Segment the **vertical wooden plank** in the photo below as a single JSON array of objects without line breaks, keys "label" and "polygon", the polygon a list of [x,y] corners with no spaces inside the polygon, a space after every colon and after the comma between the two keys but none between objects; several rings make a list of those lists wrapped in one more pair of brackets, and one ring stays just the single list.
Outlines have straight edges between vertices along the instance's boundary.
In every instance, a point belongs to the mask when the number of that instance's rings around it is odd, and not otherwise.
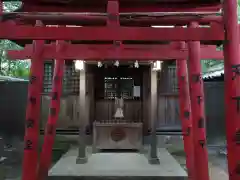
[{"label": "vertical wooden plank", "polygon": [[169,112],[170,116],[171,125],[174,125],[174,123],[176,115],[175,106],[173,96],[170,96],[168,97],[170,106]]},{"label": "vertical wooden plank", "polygon": [[168,117],[168,107],[169,109],[168,102],[166,96],[164,96],[164,105],[165,103],[164,110],[164,125],[168,124],[167,123]]},{"label": "vertical wooden plank", "polygon": [[148,103],[149,99],[148,97],[149,95],[149,89],[148,82],[149,84],[148,77],[148,73],[149,72],[145,71],[143,73],[143,122],[144,134],[146,134],[148,130],[151,126],[150,127],[149,114],[148,116],[149,112],[148,106],[149,102]]}]

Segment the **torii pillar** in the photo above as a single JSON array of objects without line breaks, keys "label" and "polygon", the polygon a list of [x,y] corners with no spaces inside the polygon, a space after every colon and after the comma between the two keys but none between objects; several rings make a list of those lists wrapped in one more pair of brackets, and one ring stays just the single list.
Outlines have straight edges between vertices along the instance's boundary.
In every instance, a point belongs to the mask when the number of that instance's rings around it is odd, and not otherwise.
[{"label": "torii pillar", "polygon": [[[29,82],[28,89],[28,97],[26,115],[25,137],[24,138],[24,152],[23,161],[22,176],[22,180],[34,180],[37,178],[38,156],[39,124],[40,112],[41,100],[41,96],[43,80],[44,68],[42,56],[43,56],[43,51],[45,40],[37,40],[33,42],[34,49],[33,51],[33,55],[31,63]],[[42,26],[42,23],[40,21],[36,21],[36,26]]]},{"label": "torii pillar", "polygon": [[[51,167],[52,159],[52,151],[54,144],[54,138],[55,140],[57,122],[60,110],[60,101],[62,93],[62,84],[64,73],[64,59],[59,58],[55,60],[54,71],[54,75],[52,81],[52,85],[51,100],[49,110],[48,120],[45,127],[44,142],[42,146],[42,151],[40,156],[40,160],[38,170],[38,180],[44,180],[47,178],[49,169]],[[59,53],[59,52],[64,50],[64,46],[63,41],[57,41],[56,52]]]},{"label": "torii pillar", "polygon": [[[190,180],[195,180],[196,165],[195,167],[194,162],[194,153],[193,136],[191,108],[190,99],[189,88],[189,84],[187,68],[187,60],[185,59],[177,59],[176,64],[177,76],[179,91],[179,98],[180,116],[182,127],[182,131],[184,134],[183,138],[184,144],[184,150],[186,154],[186,164],[187,168],[188,176]],[[185,43],[183,42],[178,43],[181,47],[181,48],[185,47]]]},{"label": "torii pillar", "polygon": [[[188,41],[189,55],[189,79],[190,91],[191,105],[193,129],[192,131],[193,135],[194,153],[194,166],[196,169],[196,175],[194,180],[209,180],[208,163],[208,155],[206,145],[205,119],[204,96],[202,74],[201,64],[200,57],[200,42],[198,41],[190,41],[189,43]],[[191,24],[190,22],[190,27],[194,28],[198,28],[198,23],[194,22],[192,22]]]},{"label": "torii pillar", "polygon": [[225,102],[226,106],[225,107],[226,111],[225,116],[226,114],[226,129],[228,160],[228,164],[229,180],[240,180],[240,155],[239,157],[240,151],[240,109],[239,105],[240,101],[240,65],[239,44],[239,40],[238,17],[237,12],[238,4],[237,0],[224,0],[223,5],[223,15],[225,31],[225,38],[226,38],[224,46],[224,52],[225,60],[224,58],[225,90]]}]

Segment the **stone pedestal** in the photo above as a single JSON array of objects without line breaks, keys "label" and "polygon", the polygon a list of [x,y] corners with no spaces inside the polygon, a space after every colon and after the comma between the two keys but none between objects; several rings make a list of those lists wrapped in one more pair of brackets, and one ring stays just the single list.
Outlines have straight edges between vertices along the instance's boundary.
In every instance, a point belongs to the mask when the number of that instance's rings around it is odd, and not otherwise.
[{"label": "stone pedestal", "polygon": [[95,122],[93,126],[93,148],[96,150],[112,149],[141,150],[143,142],[142,141],[142,123],[126,122],[113,123],[107,122]]},{"label": "stone pedestal", "polygon": [[166,149],[162,148],[157,150],[159,156],[161,153],[161,163],[156,165],[149,164],[147,158],[148,149],[144,149],[144,154],[139,153],[135,152],[117,152],[119,153],[108,152],[98,153],[90,155],[91,153],[91,149],[87,150],[89,155],[88,162],[84,164],[76,164],[75,159],[78,153],[78,149],[72,148],[50,169],[48,180],[88,180],[128,180],[187,180],[187,174],[176,160],[171,156]]}]

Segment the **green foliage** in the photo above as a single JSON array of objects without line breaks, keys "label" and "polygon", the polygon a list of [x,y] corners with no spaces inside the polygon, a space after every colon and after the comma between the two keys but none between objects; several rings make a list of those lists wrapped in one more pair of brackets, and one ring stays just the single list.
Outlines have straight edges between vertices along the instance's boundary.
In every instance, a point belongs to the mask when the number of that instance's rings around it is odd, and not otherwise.
[{"label": "green foliage", "polygon": [[14,11],[20,7],[21,6],[21,2],[19,1],[10,1],[6,2],[3,2],[3,11],[6,12],[10,12]]},{"label": "green foliage", "polygon": [[[29,68],[30,62],[29,60],[13,61],[9,61],[6,55],[6,50],[13,49],[20,49],[22,48],[15,43],[11,41],[7,40],[0,40],[0,75],[3,75],[17,77],[27,79],[29,74]],[[21,2],[4,2],[3,5],[3,10],[6,12],[10,12],[15,10],[19,8],[21,4]]]},{"label": "green foliage", "polygon": [[[203,72],[207,72],[210,68],[210,70],[214,67],[219,66],[221,63],[223,67],[223,61],[221,61],[217,60],[217,61],[213,59],[208,59],[210,60],[202,60],[202,64]],[[216,48],[218,52],[219,51],[223,51],[223,45],[220,46]]]},{"label": "green foliage", "polygon": [[29,68],[30,62],[29,60],[13,61],[8,60],[8,59],[6,55],[6,50],[13,49],[22,49],[22,48],[13,42],[8,40],[1,40],[0,43],[0,75],[12,76],[14,77],[25,78],[25,80],[28,76],[29,72]]}]

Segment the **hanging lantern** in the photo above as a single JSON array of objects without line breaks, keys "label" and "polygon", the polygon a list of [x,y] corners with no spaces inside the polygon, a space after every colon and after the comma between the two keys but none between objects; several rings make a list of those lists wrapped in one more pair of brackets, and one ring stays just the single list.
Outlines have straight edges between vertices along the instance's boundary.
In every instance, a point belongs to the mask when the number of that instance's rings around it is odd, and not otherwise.
[{"label": "hanging lantern", "polygon": [[83,71],[84,69],[84,61],[82,60],[76,60],[75,63],[75,69],[79,71]]}]

